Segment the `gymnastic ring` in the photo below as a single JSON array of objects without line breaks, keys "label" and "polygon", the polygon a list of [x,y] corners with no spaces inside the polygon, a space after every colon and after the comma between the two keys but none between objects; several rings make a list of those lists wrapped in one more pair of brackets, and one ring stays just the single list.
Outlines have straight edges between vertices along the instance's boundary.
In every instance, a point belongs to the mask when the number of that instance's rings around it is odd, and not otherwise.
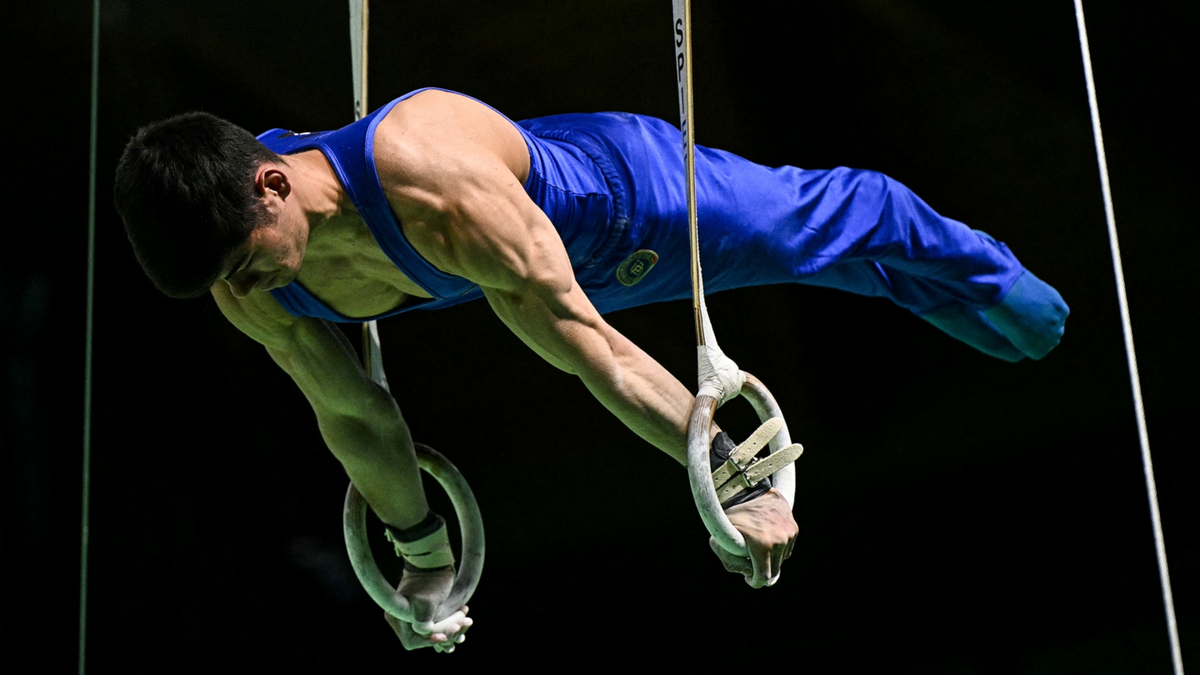
[{"label": "gymnastic ring", "polygon": [[[480,579],[484,557],[484,531],[478,504],[466,480],[455,466],[441,454],[424,444],[414,443],[419,467],[436,478],[451,499],[460,526],[462,543],[462,556],[450,594],[434,613],[435,622],[442,621],[460,609],[471,597]],[[380,571],[370,550],[367,528],[367,503],[352,482],[348,489],[343,512],[344,536],[352,566],[360,582],[373,600],[390,615],[409,623],[415,622],[407,599],[397,593]]]},{"label": "gymnastic ring", "polygon": [[[704,524],[721,547],[734,555],[749,557],[744,538],[732,525],[720,505],[712,478],[709,456],[711,426],[719,401],[710,395],[698,395],[693,403],[689,417],[688,434],[688,471],[692,494]],[[762,382],[752,375],[743,371],[745,382],[739,394],[750,402],[762,423],[776,416],[783,420],[783,414],[774,398]],[[775,489],[779,490],[787,500],[790,508],[794,504],[795,484],[795,468],[793,462],[774,474]],[[769,445],[772,454],[791,445],[786,420]]]}]

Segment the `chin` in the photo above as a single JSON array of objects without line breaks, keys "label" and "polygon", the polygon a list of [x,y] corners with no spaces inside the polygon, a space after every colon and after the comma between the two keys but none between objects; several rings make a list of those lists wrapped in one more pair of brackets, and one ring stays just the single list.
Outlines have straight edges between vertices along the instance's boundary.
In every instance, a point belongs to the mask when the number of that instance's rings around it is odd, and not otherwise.
[{"label": "chin", "polygon": [[281,288],[290,284],[296,279],[298,275],[297,271],[287,270],[280,273],[276,280],[276,288]]}]

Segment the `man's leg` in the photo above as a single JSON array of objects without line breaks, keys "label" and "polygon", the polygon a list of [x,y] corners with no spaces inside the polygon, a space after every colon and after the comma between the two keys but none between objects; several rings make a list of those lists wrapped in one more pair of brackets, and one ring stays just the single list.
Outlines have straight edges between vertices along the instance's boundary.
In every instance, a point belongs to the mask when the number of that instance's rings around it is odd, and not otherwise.
[{"label": "man's leg", "polygon": [[[1017,348],[995,324],[986,317],[984,311],[955,300],[933,311],[917,315],[945,333],[993,357],[1012,362],[1020,361],[1028,355],[1022,350]],[[904,273],[886,269],[871,261],[855,261],[828,268],[817,274],[802,280],[804,284],[834,288],[872,297],[890,297],[895,285],[911,286],[922,282]]]},{"label": "man's leg", "polygon": [[919,316],[949,335],[962,341],[991,356],[1011,362],[1016,362],[1025,358],[1026,354],[1015,346],[980,310],[957,303],[933,312]]},{"label": "man's leg", "polygon": [[[1027,270],[1023,271],[999,303],[985,310],[953,299],[932,311],[914,313],[949,335],[991,356],[1012,362],[1019,361],[1026,357],[1041,359],[1059,343],[1070,310],[1057,291]],[[854,261],[827,268],[813,276],[803,279],[801,283],[835,288],[873,297],[888,297],[894,300],[897,292],[903,297],[936,297],[936,289],[925,288],[918,292],[914,288],[929,286],[924,281],[909,274],[885,267],[873,261]]]},{"label": "man's leg", "polygon": [[1070,309],[1055,289],[1026,270],[999,304],[983,312],[982,318],[998,328],[1016,348],[1033,359],[1041,359],[1058,344],[1064,332],[1064,325]]},{"label": "man's leg", "polygon": [[[800,209],[777,222],[776,241],[789,242],[796,282],[839,288],[862,295],[885,297],[917,314],[945,332],[994,357],[1010,361],[1043,357],[1060,341],[1068,309],[1058,292],[1025,269],[1005,246],[988,235],[936,213],[905,186],[877,172],[836,169],[829,172],[799,172],[806,177],[799,195]],[[773,172],[783,178],[790,168]],[[786,187],[795,190],[796,180]]]}]

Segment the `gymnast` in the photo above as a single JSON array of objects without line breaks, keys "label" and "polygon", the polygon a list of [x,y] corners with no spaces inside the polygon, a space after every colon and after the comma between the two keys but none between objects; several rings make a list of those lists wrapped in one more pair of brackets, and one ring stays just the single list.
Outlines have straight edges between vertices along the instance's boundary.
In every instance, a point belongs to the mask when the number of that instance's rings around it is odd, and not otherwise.
[{"label": "gymnast", "polygon": [[[658,119],[623,113],[569,114],[514,122],[472,97],[426,88],[400,97],[353,124],[331,132],[297,133],[275,128],[258,136],[206,113],[189,113],[145,126],[129,141],[118,167],[114,198],[137,258],[156,287],[173,298],[211,294],[228,320],[260,344],[301,389],[316,414],[323,439],[381,520],[405,563],[400,589],[419,618],[431,616],[453,581],[454,568],[444,522],[426,503],[409,430],[393,398],[365,373],[347,339],[331,322],[358,322],[486,298],[496,315],[535,352],[563,371],[577,375],[601,403],[644,440],[685,464],[688,415],[694,394],[604,320],[602,314],[644,304],[691,297],[686,201],[679,129]],[[885,297],[980,351],[1007,361],[1042,358],[1059,343],[1069,309],[1058,293],[1022,266],[1004,244],[957,221],[942,217],[900,183],[877,172],[849,169],[768,168],[724,151],[697,147],[695,162],[701,249],[708,292],[786,282],[832,287],[862,295]],[[786,500],[766,481],[722,506],[747,543],[749,560],[715,549],[725,567],[758,588],[767,584],[791,552],[798,530]],[[389,615],[388,620],[407,648],[453,645],[462,633],[421,634]],[[714,429],[714,456],[727,455],[732,441]]]}]

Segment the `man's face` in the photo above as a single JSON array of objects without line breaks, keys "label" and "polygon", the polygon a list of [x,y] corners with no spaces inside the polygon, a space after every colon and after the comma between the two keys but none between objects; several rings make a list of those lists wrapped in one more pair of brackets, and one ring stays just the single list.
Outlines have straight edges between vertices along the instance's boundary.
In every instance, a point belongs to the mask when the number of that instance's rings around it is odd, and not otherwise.
[{"label": "man's face", "polygon": [[268,220],[253,230],[247,240],[227,257],[220,280],[226,282],[235,296],[241,298],[254,291],[267,291],[287,285],[298,276],[306,249],[308,229],[304,217],[283,200],[269,194],[267,198]]},{"label": "man's face", "polygon": [[267,215],[262,223],[255,228],[244,243],[233,251],[225,260],[218,283],[226,282],[235,296],[241,298],[256,290],[267,291],[285,286],[298,276],[305,254],[309,232],[308,222],[292,189],[291,181],[280,167],[268,164],[260,167],[256,180],[256,187]]}]

